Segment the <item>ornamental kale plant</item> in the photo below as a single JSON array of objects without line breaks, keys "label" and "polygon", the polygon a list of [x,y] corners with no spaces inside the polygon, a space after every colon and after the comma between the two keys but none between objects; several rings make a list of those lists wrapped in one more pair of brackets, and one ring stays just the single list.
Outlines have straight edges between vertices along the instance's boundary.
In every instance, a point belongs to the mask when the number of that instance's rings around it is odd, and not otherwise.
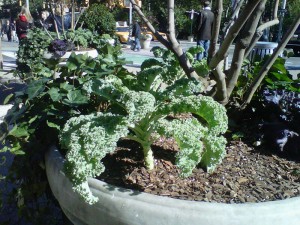
[{"label": "ornamental kale plant", "polygon": [[55,57],[62,57],[66,52],[68,48],[68,42],[66,40],[54,39],[50,44],[48,48],[48,51],[54,54]]},{"label": "ornamental kale plant", "polygon": [[[102,48],[109,42],[110,36],[108,35],[96,35],[89,30],[85,30],[80,28],[75,30],[69,30],[58,37],[57,38],[57,33],[47,31],[37,28],[33,28],[28,31],[27,38],[20,42],[17,54],[17,70],[15,71],[15,75],[20,77],[23,81],[27,82],[34,79],[39,79],[43,77],[48,77],[52,76],[53,67],[48,65],[52,65],[51,59],[47,61],[45,58],[50,58],[46,56],[49,51],[55,55],[54,60],[61,60],[59,59],[66,50],[70,51],[82,49],[93,48],[97,50],[100,55],[107,51],[105,49],[102,53]],[[120,53],[120,47],[116,45],[115,49]],[[115,54],[117,51],[114,50],[109,52]]]},{"label": "ornamental kale plant", "polygon": [[[183,177],[189,176],[194,168],[199,164],[209,172],[213,172],[217,165],[220,164],[225,155],[225,149],[226,141],[222,134],[226,132],[228,121],[225,108],[210,97],[200,95],[201,86],[198,82],[183,78],[172,81],[155,62],[151,65],[150,61],[145,61],[142,66],[142,71],[136,75],[128,73],[116,75],[111,74],[103,78],[93,79],[83,85],[83,90],[90,95],[105,99],[111,104],[106,112],[97,112],[87,115],[76,116],[68,120],[61,132],[60,137],[61,147],[67,149],[65,171],[73,184],[74,190],[80,194],[88,203],[92,204],[98,200],[90,191],[88,187],[87,178],[99,176],[105,169],[101,161],[106,155],[115,151],[119,138],[127,138],[137,142],[141,145],[143,151],[145,166],[150,170],[154,168],[154,160],[151,146],[154,141],[161,136],[174,137],[180,149],[176,157],[176,162],[181,171]],[[184,119],[175,118],[169,120],[168,115],[176,115],[189,112],[198,117],[191,116]]]}]

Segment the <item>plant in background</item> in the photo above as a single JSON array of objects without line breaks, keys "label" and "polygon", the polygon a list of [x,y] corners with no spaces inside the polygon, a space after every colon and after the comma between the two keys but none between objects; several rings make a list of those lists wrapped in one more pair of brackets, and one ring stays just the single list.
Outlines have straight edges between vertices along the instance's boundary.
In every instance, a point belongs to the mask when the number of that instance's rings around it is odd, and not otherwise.
[{"label": "plant in background", "polygon": [[63,56],[66,52],[68,48],[68,42],[66,40],[54,39],[50,44],[48,48],[48,51],[54,54],[55,57],[59,57],[58,58]]},{"label": "plant in background", "polygon": [[[168,83],[184,77],[185,74],[177,58],[172,51],[156,46],[151,49],[154,55],[157,59],[151,59],[145,60],[141,67],[143,71],[147,67],[151,66],[151,70],[158,70],[156,71],[164,74],[161,76],[165,78],[164,82]],[[203,51],[203,48],[199,46],[189,48],[186,52],[186,54],[189,60],[195,69],[200,75],[204,77],[208,76],[209,72],[209,68],[208,68],[206,60],[198,61],[194,57],[198,52]]]},{"label": "plant in background", "polygon": [[14,73],[18,76],[23,80],[29,79],[34,76],[34,72],[31,73],[34,69],[41,70],[44,66],[42,58],[50,43],[52,39],[50,39],[48,35],[44,30],[38,28],[30,29],[27,35],[27,38],[21,41],[17,52],[17,69]]},{"label": "plant in background", "polygon": [[99,35],[92,32],[92,30],[79,28],[75,30],[69,30],[69,31],[65,33],[65,40],[72,45],[73,49],[74,50],[85,49],[90,47],[94,47],[94,41],[98,40],[98,39],[103,37],[101,34],[99,37]]},{"label": "plant in background", "polygon": [[79,23],[81,23],[83,28],[86,28],[94,32],[96,32],[100,35],[105,34],[113,35],[115,31],[116,27],[116,22],[114,18],[112,13],[111,13],[106,5],[102,4],[95,3],[90,6],[81,16],[79,20]]},{"label": "plant in background", "polygon": [[[299,92],[299,79],[293,80],[291,75],[285,67],[285,59],[280,57],[276,59],[276,60],[269,70],[269,71],[265,78],[262,82],[259,87],[260,90],[266,87],[270,89],[280,89]],[[268,60],[269,56],[267,56],[262,60],[251,63],[249,60],[245,60],[243,66],[242,74],[239,78],[236,86],[232,93],[233,97],[229,104],[231,106],[235,105],[235,108],[239,108],[242,100],[244,96],[247,89],[244,87],[250,87],[250,85],[257,76],[262,67],[266,60]],[[260,98],[261,92],[258,92],[254,97],[254,101],[257,101],[258,98]],[[250,105],[253,107],[253,104]]]},{"label": "plant in background", "polygon": [[[64,51],[76,50],[81,49],[85,50],[89,48],[95,48],[99,53],[104,46],[104,49],[109,40],[111,39],[109,35],[96,35],[89,30],[85,30],[80,28],[76,30],[70,30],[63,35],[63,39],[57,39],[57,34],[53,32],[47,32],[44,30],[38,28],[34,28],[28,32],[27,38],[22,41],[19,46],[17,54],[17,62],[18,66],[16,72],[15,70],[15,75],[20,77],[23,80],[27,82],[32,79],[37,79],[41,77],[48,77],[53,76],[54,67],[48,66],[53,64],[51,60],[46,60],[45,55],[49,53],[54,54],[56,56],[54,60],[60,60],[59,57],[62,56]],[[120,47],[117,46],[111,53],[113,53],[115,58],[117,54],[120,54]]]}]

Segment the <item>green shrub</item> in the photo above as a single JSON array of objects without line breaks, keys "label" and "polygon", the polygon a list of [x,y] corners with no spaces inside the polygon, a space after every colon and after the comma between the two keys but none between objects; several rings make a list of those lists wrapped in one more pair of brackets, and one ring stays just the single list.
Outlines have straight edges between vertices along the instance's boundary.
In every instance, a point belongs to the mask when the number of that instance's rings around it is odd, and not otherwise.
[{"label": "green shrub", "polygon": [[33,73],[30,73],[34,70],[42,70],[41,68],[45,66],[41,60],[46,50],[51,42],[51,38],[49,36],[44,30],[38,28],[34,28],[29,31],[26,39],[21,40],[19,46],[17,54],[17,69],[15,73],[22,79],[28,79],[33,76]]},{"label": "green shrub", "polygon": [[113,15],[105,5],[101,4],[92,4],[81,16],[79,22],[81,24],[83,24],[83,28],[86,28],[96,32],[101,35],[104,34],[110,34],[110,35],[114,34],[116,26],[116,22],[113,16]]},{"label": "green shrub", "polygon": [[[27,38],[22,40],[20,43],[17,54],[17,69],[15,72],[16,76],[19,76],[23,80],[27,82],[30,80],[38,79],[41,77],[51,77],[53,74],[53,67],[49,67],[49,60],[45,60],[45,53],[48,53],[48,48],[53,40],[57,39],[57,34],[53,32],[46,32],[45,30],[38,28],[34,28],[28,32]],[[107,43],[110,38],[110,36],[106,34],[100,36],[87,29],[80,28],[75,30],[70,30],[60,35],[60,40],[63,40],[67,42],[69,46],[73,46],[73,50],[81,48],[93,48],[97,49],[98,53],[102,51],[101,49],[106,46]],[[109,53],[115,56],[120,55],[120,47],[112,48],[113,50]]]}]

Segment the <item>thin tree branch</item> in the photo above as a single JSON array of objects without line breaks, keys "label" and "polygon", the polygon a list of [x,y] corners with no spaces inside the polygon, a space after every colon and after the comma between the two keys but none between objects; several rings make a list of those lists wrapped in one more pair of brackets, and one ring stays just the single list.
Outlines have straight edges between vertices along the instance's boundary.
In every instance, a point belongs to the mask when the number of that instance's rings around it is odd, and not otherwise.
[{"label": "thin tree branch", "polygon": [[261,0],[251,0],[253,1],[248,1],[247,6],[246,4],[245,8],[236,21],[230,28],[228,34],[220,47],[220,48],[210,62],[209,65],[210,68],[213,69],[228,55],[228,51],[230,46],[231,45],[243,26],[250,16],[255,8],[259,4]]},{"label": "thin tree branch", "polygon": [[142,20],[153,34],[157,39],[159,41],[166,47],[169,49],[171,47],[170,43],[161,36],[158,31],[154,28],[149,20],[148,20],[134,0],[130,0],[130,1],[132,4],[132,6]]},{"label": "thin tree branch", "polygon": [[223,0],[218,0],[216,4],[216,10],[214,11],[215,15],[215,20],[213,26],[211,42],[210,47],[208,53],[208,58],[209,60],[214,56],[216,52],[216,48],[218,40],[218,39],[221,23],[223,8]]},{"label": "thin tree branch", "polygon": [[198,76],[194,69],[193,68],[190,63],[178,42],[175,37],[174,8],[175,7],[174,0],[168,0],[169,16],[169,40],[165,40],[154,28],[148,19],[147,19],[134,0],[130,0],[134,8],[139,16],[154,35],[162,44],[174,53],[177,57],[180,65],[186,74],[189,78],[193,78],[201,81],[206,88],[208,86],[208,82],[203,78]]},{"label": "thin tree branch", "polygon": [[231,27],[235,20],[240,10],[240,9],[244,2],[244,0],[240,0],[237,5],[236,8],[235,8],[230,20],[227,24],[222,30],[224,34],[227,34],[229,28]]},{"label": "thin tree branch", "polygon": [[256,35],[252,37],[251,43],[247,49],[245,54],[245,58],[247,58],[251,52],[253,48],[254,48],[257,41],[258,41],[262,34],[262,31],[267,28],[277,24],[279,23],[278,16],[277,16],[279,4],[279,0],[276,0],[274,7],[274,11],[273,16],[274,19],[265,23],[261,25],[257,28]]},{"label": "thin tree branch", "polygon": [[240,75],[241,70],[245,55],[246,48],[249,46],[254,35],[262,14],[265,9],[265,5],[267,1],[268,0],[262,0],[257,7],[253,12],[253,13],[240,33],[240,38],[237,40],[234,53],[233,55],[231,67],[228,72],[227,87],[227,95],[230,96],[237,82],[238,78]]}]

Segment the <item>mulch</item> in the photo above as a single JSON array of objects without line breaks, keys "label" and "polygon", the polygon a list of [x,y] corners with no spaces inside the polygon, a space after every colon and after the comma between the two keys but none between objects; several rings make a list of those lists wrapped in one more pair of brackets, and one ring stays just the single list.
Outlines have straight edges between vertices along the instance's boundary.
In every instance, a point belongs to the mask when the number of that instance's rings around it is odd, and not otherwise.
[{"label": "mulch", "polygon": [[157,195],[179,199],[199,201],[233,203],[256,202],[262,202],[289,198],[300,195],[300,163],[293,160],[284,158],[263,149],[263,147],[253,147],[240,140],[236,141],[230,141],[226,147],[227,155],[220,166],[210,175],[201,168],[196,168],[190,177],[186,178],[180,177],[179,169],[175,165],[175,155],[178,149],[173,139],[168,139],[162,138],[154,143],[153,148],[155,159],[155,168],[151,171],[147,171],[144,166],[141,147],[136,143],[129,140],[121,140],[115,153],[107,156],[104,160],[106,171],[98,178],[108,183],[118,186],[137,190]]}]

